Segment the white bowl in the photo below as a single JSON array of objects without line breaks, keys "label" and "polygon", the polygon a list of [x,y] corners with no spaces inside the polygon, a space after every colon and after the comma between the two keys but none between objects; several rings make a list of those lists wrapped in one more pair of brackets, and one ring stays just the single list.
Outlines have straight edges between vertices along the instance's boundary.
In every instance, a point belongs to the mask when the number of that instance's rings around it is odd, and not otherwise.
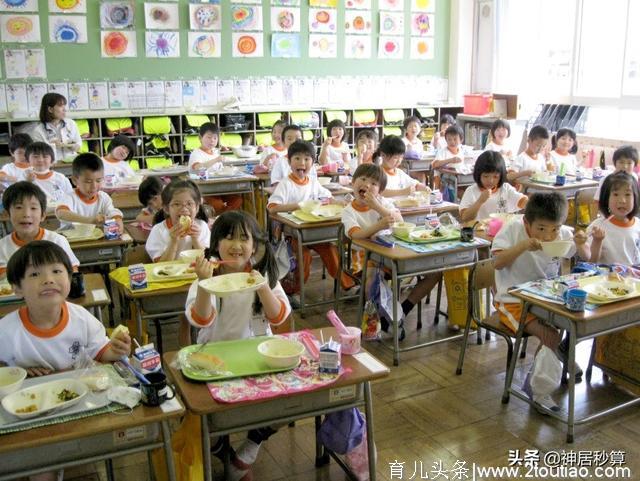
[{"label": "white bowl", "polygon": [[27,371],[20,367],[13,367],[10,366],[6,367],[0,367],[0,398],[1,398],[18,390],[23,383],[27,375]]},{"label": "white bowl", "polygon": [[237,146],[232,148],[233,152],[237,157],[242,158],[248,158],[256,156],[257,152],[257,146],[247,145],[243,145],[241,146]]},{"label": "white bowl", "polygon": [[416,224],[407,222],[397,222],[392,225],[392,231],[394,235],[402,237],[406,237],[416,228]]},{"label": "white bowl", "polygon": [[204,249],[188,249],[190,250],[185,250],[180,252],[179,255],[179,259],[183,261],[188,262],[190,263],[195,261],[197,257],[203,256],[204,254]]},{"label": "white bowl", "polygon": [[573,241],[552,241],[550,242],[541,242],[542,249],[544,253],[552,257],[563,257],[567,255],[571,248]]},{"label": "white bowl", "polygon": [[316,209],[321,206],[321,202],[314,200],[307,200],[299,203],[299,206],[302,211],[309,214]]},{"label": "white bowl", "polygon": [[265,341],[258,345],[258,351],[262,356],[268,366],[272,368],[280,368],[295,367],[299,364],[300,357],[305,351],[304,345],[297,341],[281,338],[274,338],[269,340]]},{"label": "white bowl", "polygon": [[88,236],[92,234],[96,226],[92,224],[78,223],[73,222],[73,229],[77,232],[79,237],[83,237]]},{"label": "white bowl", "polygon": [[317,178],[320,185],[326,186],[327,184],[331,183],[331,177],[325,176],[318,176]]}]

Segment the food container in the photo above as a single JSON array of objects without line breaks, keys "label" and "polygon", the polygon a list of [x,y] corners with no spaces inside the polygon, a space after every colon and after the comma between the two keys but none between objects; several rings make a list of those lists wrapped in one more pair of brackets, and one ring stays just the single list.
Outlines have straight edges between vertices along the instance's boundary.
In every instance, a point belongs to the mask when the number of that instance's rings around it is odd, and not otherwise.
[{"label": "food container", "polygon": [[341,345],[341,349],[343,354],[352,355],[357,353],[360,351],[361,341],[361,329],[356,327],[346,327],[350,334],[339,334],[340,341]]},{"label": "food container", "polygon": [[86,237],[90,236],[93,232],[95,228],[95,224],[78,223],[74,222],[73,224],[72,222],[73,228],[77,233],[77,237]]},{"label": "food container", "polygon": [[190,263],[195,261],[197,257],[204,256],[204,249],[190,249],[179,252],[179,260]]},{"label": "food container", "polygon": [[416,228],[416,224],[407,222],[397,222],[392,225],[392,231],[394,235],[401,237],[406,237]]},{"label": "food container", "polygon": [[18,390],[22,385],[27,375],[27,371],[20,367],[6,366],[8,367],[0,367],[0,398],[1,398]]},{"label": "food container", "polygon": [[567,255],[573,245],[573,241],[552,241],[550,242],[541,242],[542,249],[544,253],[552,257],[563,257]]},{"label": "food container", "polygon": [[319,184],[324,186],[325,185],[331,182],[331,177],[324,176],[320,176],[316,179],[318,179]]},{"label": "food container", "polygon": [[492,96],[491,94],[470,94],[468,95],[464,95],[464,106],[463,113],[470,115],[487,115],[490,111]]},{"label": "food container", "polygon": [[242,158],[248,158],[253,157],[257,155],[257,146],[247,145],[237,146],[232,148],[233,152],[237,157]]},{"label": "food container", "polygon": [[119,229],[116,219],[107,219],[104,224],[104,230],[105,240],[112,240],[120,238]]},{"label": "food container", "polygon": [[268,366],[274,368],[278,368],[295,367],[299,364],[300,356],[305,352],[305,348],[303,344],[297,341],[281,338],[275,338],[265,341],[258,345],[258,351],[261,355]]}]

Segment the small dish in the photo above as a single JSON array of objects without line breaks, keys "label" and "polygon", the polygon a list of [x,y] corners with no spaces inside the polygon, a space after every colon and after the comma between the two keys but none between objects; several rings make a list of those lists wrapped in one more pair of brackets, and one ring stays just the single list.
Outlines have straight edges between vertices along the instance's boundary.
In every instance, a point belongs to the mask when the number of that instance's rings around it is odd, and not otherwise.
[{"label": "small dish", "polygon": [[0,367],[0,399],[20,389],[27,375],[27,371],[20,367],[7,366],[5,367]]},{"label": "small dish", "polygon": [[298,341],[281,338],[273,338],[259,344],[257,348],[267,365],[272,368],[294,368],[300,363],[300,357],[305,351],[304,345]]},{"label": "small dish", "polygon": [[542,249],[544,253],[551,257],[563,257],[567,255],[573,245],[573,241],[563,241],[541,242]]},{"label": "small dish", "polygon": [[200,280],[199,286],[218,297],[225,297],[240,292],[248,292],[255,291],[267,282],[265,278],[260,273],[248,273],[242,272],[215,276],[208,279]]}]

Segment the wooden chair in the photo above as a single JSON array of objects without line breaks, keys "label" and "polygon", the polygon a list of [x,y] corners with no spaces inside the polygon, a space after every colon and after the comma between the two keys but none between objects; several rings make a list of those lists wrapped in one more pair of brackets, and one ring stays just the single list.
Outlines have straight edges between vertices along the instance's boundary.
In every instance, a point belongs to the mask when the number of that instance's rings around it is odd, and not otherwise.
[{"label": "wooden chair", "polygon": [[[508,369],[513,352],[513,340],[515,337],[514,333],[501,323],[498,313],[495,312],[482,318],[481,303],[484,289],[487,293],[495,288],[495,281],[493,259],[486,259],[478,262],[473,268],[469,276],[469,281],[468,290],[470,298],[468,316],[456,371],[457,375],[461,375],[467,343],[472,322],[474,322],[478,325],[477,335],[478,344],[482,344],[481,327],[503,338],[507,343],[508,350],[506,366]],[[526,334],[522,345],[521,358],[524,358],[526,353],[527,338]],[[488,293],[486,297],[487,309],[487,314],[490,309],[489,304],[489,296]]]},{"label": "wooden chair", "polygon": [[[585,228],[596,218],[598,213],[594,203],[594,197],[598,187],[589,187],[581,189],[576,192],[574,203],[575,203],[573,225],[577,227]],[[586,207],[588,212],[589,217],[587,223],[583,222],[580,215],[581,207]]]}]

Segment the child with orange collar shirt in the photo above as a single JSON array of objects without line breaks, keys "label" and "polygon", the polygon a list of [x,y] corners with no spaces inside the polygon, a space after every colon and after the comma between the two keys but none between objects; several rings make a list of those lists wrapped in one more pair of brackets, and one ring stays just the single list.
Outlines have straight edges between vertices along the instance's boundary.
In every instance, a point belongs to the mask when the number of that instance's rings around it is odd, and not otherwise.
[{"label": "child with orange collar shirt", "polygon": [[114,207],[111,197],[100,190],[104,177],[104,168],[102,160],[95,153],[82,153],[75,158],[72,165],[72,178],[76,186],[75,190],[63,198],[56,208],[56,215],[61,221],[94,224],[101,228],[107,219],[116,219],[120,236],[124,231],[122,212]]},{"label": "child with orange collar shirt", "polygon": [[405,154],[405,143],[399,136],[389,135],[383,138],[373,158],[381,157],[381,165],[385,172],[387,177],[386,188],[382,194],[385,197],[404,196],[409,195],[416,191],[427,191],[426,185],[411,177],[405,172],[399,168]]},{"label": "child with orange collar shirt", "polygon": [[8,147],[9,153],[13,161],[4,165],[0,171],[0,181],[7,182],[13,182],[26,180],[26,175],[30,166],[27,160],[26,153],[26,149],[33,141],[29,135],[24,133],[18,133],[11,136]]},{"label": "child with orange collar shirt", "polygon": [[26,180],[34,183],[45,193],[50,202],[58,203],[65,195],[71,193],[73,189],[71,184],[65,176],[58,172],[51,170],[51,166],[54,156],[54,152],[50,145],[44,142],[32,142],[26,149],[25,154],[30,165],[30,169],[26,172]]},{"label": "child with orange collar shirt", "polygon": [[[320,185],[316,177],[309,177],[315,158],[315,148],[311,143],[303,141],[297,141],[289,146],[287,155],[291,169],[291,175],[279,182],[274,192],[269,198],[267,208],[271,215],[280,212],[290,212],[298,209],[301,202],[310,200],[331,199],[332,193]],[[311,246],[320,256],[330,275],[335,278],[338,271],[338,253],[335,245],[328,243],[324,243]],[[304,261],[304,277],[306,282],[310,273],[311,261],[309,251],[303,248],[306,253]],[[354,286],[354,281],[344,274],[341,280],[342,287],[347,290]]]}]

